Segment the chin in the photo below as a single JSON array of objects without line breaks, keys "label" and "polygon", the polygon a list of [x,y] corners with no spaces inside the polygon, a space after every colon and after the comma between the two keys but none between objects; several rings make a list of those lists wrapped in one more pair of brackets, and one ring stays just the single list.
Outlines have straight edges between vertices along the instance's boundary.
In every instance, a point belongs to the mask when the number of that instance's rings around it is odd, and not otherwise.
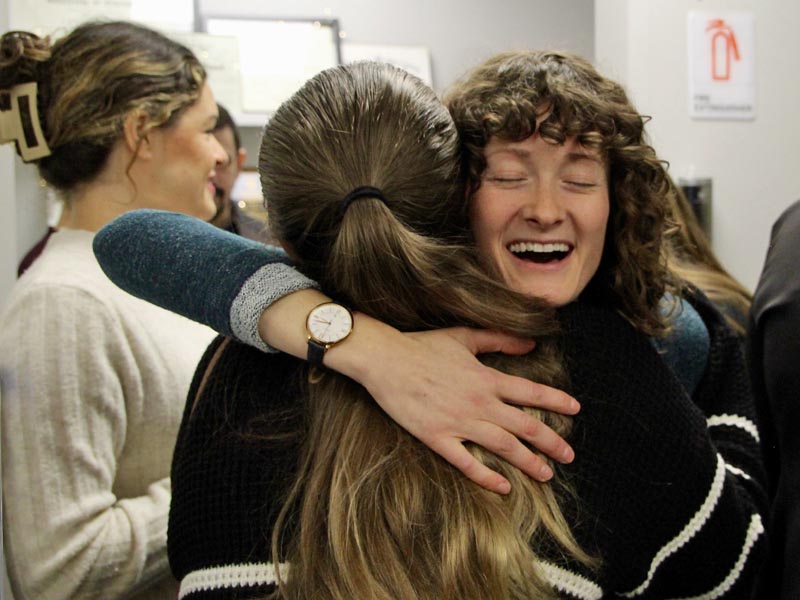
[{"label": "chin", "polygon": [[542,289],[541,287],[533,286],[527,286],[519,291],[530,297],[538,299],[555,308],[559,308],[568,304],[573,301],[572,297],[559,291],[554,291],[550,289]]},{"label": "chin", "polygon": [[212,195],[206,194],[203,199],[202,202],[195,211],[195,216],[206,221],[210,221],[217,213],[217,206]]}]

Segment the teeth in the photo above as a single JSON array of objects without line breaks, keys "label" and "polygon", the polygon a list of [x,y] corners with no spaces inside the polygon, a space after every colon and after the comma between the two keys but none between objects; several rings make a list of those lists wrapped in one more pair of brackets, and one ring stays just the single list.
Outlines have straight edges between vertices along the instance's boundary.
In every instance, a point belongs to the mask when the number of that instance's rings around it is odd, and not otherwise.
[{"label": "teeth", "polygon": [[513,253],[520,253],[529,252],[540,253],[563,252],[569,252],[569,246],[564,243],[540,243],[520,242],[509,245],[509,250]]}]

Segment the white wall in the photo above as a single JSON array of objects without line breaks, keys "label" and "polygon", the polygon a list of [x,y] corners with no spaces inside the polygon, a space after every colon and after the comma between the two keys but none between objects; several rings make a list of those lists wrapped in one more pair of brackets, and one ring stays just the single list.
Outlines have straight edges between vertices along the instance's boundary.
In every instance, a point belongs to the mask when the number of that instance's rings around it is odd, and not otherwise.
[{"label": "white wall", "polygon": [[[24,254],[44,233],[47,227],[47,201],[44,189],[38,185],[38,179],[35,168],[22,162],[17,155],[13,146],[8,144],[0,146],[0,224],[0,308],[4,302],[16,278],[16,270],[18,262]],[[9,4],[4,2],[0,4],[0,33],[9,29]]]},{"label": "white wall", "polygon": [[[14,224],[15,220],[15,208],[14,197],[11,192],[14,188],[14,164],[12,154],[9,148],[0,147],[0,215],[4,215],[3,221]],[[15,254],[15,245],[16,241],[15,228],[0,225],[4,233],[0,237],[0,294],[0,305],[2,305],[2,299],[6,297],[16,275],[13,263],[5,258]],[[2,515],[2,475],[0,470],[0,600],[12,600],[12,596],[5,566],[4,547],[2,537],[3,532]],[[6,8],[1,8],[0,13],[0,31],[8,30],[8,16]],[[0,457],[0,467],[2,462]]]},{"label": "white wall", "polygon": [[16,244],[17,238],[16,215],[16,206],[14,194],[15,184],[13,151],[6,147],[0,147],[0,213],[3,217],[0,226],[1,233],[0,238],[0,285],[0,299],[5,299],[16,277],[15,262],[17,255]]},{"label": "white wall", "polygon": [[[716,252],[725,266],[748,287],[753,288],[757,282],[767,248],[771,224],[786,206],[800,197],[800,54],[800,2],[792,0],[595,0],[595,59],[601,71],[623,82],[640,112],[654,117],[647,127],[658,155],[670,162],[670,173],[676,178],[687,175],[692,165],[698,176],[713,178],[713,241]],[[752,121],[692,121],[688,115],[688,72],[687,13],[692,10],[744,10],[753,12],[756,19],[756,119]]]}]

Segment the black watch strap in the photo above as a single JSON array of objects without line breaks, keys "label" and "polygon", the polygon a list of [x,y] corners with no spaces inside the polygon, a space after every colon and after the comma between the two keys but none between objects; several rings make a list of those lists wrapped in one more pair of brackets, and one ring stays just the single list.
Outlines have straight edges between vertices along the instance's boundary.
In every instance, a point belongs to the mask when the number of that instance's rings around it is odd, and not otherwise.
[{"label": "black watch strap", "polygon": [[327,346],[309,337],[308,342],[307,360],[310,365],[315,366],[322,366],[325,353],[327,349]]}]

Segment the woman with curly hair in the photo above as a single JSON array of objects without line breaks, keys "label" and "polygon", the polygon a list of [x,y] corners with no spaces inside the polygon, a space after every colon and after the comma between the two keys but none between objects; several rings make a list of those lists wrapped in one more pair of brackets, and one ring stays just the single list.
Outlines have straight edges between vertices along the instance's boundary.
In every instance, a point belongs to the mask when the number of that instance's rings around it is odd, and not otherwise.
[{"label": "woman with curly hair", "polygon": [[0,142],[14,142],[23,160],[36,164],[41,178],[57,191],[68,207],[57,231],[48,238],[40,256],[14,285],[0,318],[0,376],[2,383],[3,506],[5,559],[16,600],[170,598],[177,590],[167,565],[166,532],[170,493],[169,467],[183,404],[196,364],[214,333],[204,327],[124,293],[104,276],[91,250],[94,233],[108,221],[129,210],[147,207],[171,210],[206,219],[215,213],[211,177],[226,155],[211,133],[218,113],[203,67],[188,49],[154,31],[125,21],[83,24],[54,42],[27,32],[6,32],[0,39]]},{"label": "woman with curly hair", "polygon": [[[707,368],[691,401],[648,337],[668,329],[660,303],[665,292],[680,293],[660,254],[666,211],[663,167],[643,140],[643,122],[620,89],[576,57],[551,52],[501,55],[466,77],[448,101],[464,136],[469,202],[464,203],[453,123],[428,89],[400,70],[368,64],[332,69],[312,79],[276,113],[265,130],[259,166],[274,231],[302,272],[320,282],[323,291],[357,310],[355,325],[342,305],[312,307],[303,333],[302,320],[287,327],[307,349],[311,367],[286,355],[269,355],[221,337],[202,361],[190,394],[173,466],[175,488],[170,523],[170,559],[185,598],[277,593],[286,598],[467,598],[746,597],[763,551],[763,471],[752,424],[752,406],[736,339],[706,303],[696,305],[713,341]],[[400,428],[372,402],[372,389],[321,368],[365,345],[372,351],[360,368],[391,387],[393,348],[375,334],[375,319],[402,331],[451,326],[490,327],[539,341],[527,357],[488,358],[498,369],[568,389],[583,406],[570,431],[568,419],[544,411],[540,417],[576,447],[576,458],[547,485],[528,479],[520,470],[471,445],[463,450],[514,483],[509,495],[495,495],[469,482]],[[136,294],[189,314],[256,345],[257,327],[266,332],[261,299],[276,289],[269,250],[174,214],[135,212],[110,223],[97,237],[96,252],[111,278]],[[168,251],[177,259],[177,268],[160,264]],[[531,71],[525,86],[513,85]],[[511,90],[502,77],[512,71]]]}]

